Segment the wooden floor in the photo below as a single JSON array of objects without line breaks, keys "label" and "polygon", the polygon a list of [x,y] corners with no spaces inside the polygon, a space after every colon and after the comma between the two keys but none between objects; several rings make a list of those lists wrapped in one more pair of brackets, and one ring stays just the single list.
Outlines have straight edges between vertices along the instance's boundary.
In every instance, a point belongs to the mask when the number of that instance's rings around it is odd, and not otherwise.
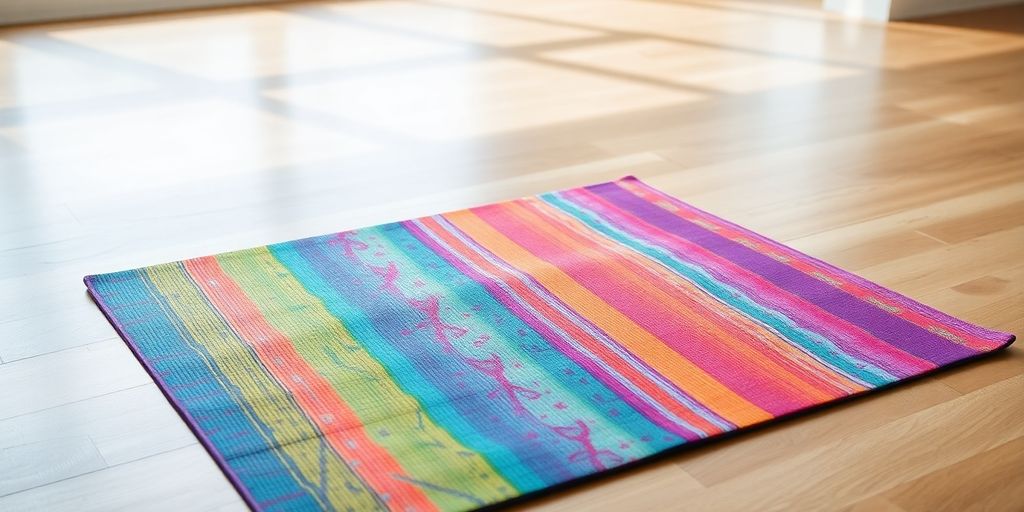
[{"label": "wooden floor", "polygon": [[[378,223],[635,174],[685,200],[958,316],[994,329],[1024,332],[1024,7],[1014,7],[885,26],[841,20],[819,13],[814,2],[735,0],[386,0],[288,4],[0,30],[0,510],[239,510],[243,503],[85,294],[82,276]],[[998,356],[841,406],[677,455],[518,507],[545,510],[1024,510],[1024,348],[1018,345]]]}]

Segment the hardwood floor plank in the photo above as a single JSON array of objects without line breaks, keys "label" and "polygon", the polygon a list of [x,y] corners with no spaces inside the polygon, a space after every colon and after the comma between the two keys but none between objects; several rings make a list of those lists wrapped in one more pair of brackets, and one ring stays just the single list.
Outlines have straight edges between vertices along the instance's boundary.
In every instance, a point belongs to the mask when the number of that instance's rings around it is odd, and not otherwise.
[{"label": "hardwood floor plank", "polygon": [[582,510],[601,508],[611,510],[651,510],[663,507],[668,503],[684,503],[694,493],[699,493],[704,488],[698,482],[670,461],[656,463],[642,471],[626,472],[622,477],[612,480],[597,481],[582,488],[590,492],[558,494],[548,496],[532,504],[530,508],[542,511]]},{"label": "hardwood floor plank", "polygon": [[105,468],[107,464],[95,446],[88,437],[69,435],[53,439],[12,446],[0,447],[0,456],[4,462],[0,470],[0,498],[16,492],[37,487],[71,477]]},{"label": "hardwood floor plank", "polygon": [[0,389],[18,391],[0,393],[0,420],[34,412],[122,390],[151,382],[149,377],[121,340],[111,340],[8,363],[0,365]]},{"label": "hardwood floor plank", "polygon": [[955,196],[949,199],[935,202],[802,237],[786,240],[787,244],[802,251],[817,255],[833,264],[854,272],[862,268],[897,258],[910,256],[945,245],[967,240],[944,240],[930,235],[930,227],[959,221],[967,216],[974,215],[981,203],[985,208],[997,211],[1006,227],[987,229],[974,236],[978,236],[1013,227],[1012,220],[1019,214],[1024,215],[1024,209],[1016,200],[1024,195],[1024,181],[1005,185],[998,185],[974,193]]},{"label": "hardwood floor plank", "polygon": [[[1004,444],[901,485],[884,493],[886,499],[908,511],[1014,511],[1024,500],[1024,472],[1019,471],[1024,465],[1024,438],[1017,438]],[[949,485],[954,481],[958,484],[954,488]]]},{"label": "hardwood floor plank", "polygon": [[906,512],[906,511],[890,501],[883,496],[874,496],[874,497],[863,500],[846,509],[846,512]]},{"label": "hardwood floor plank", "polygon": [[[987,325],[1000,325],[1024,318],[1024,304],[1021,300],[1021,296],[1024,292],[1024,264],[1008,268],[994,269],[989,273],[980,277],[965,276],[963,281],[949,287],[918,295],[919,300],[941,310],[960,309],[964,311],[963,318]],[[985,316],[974,316],[976,312]]]},{"label": "hardwood floor plank", "polygon": [[108,465],[117,465],[196,443],[196,439],[153,383],[135,387],[11,418],[0,420],[0,450],[35,442],[50,443],[66,438],[86,439]]},{"label": "hardwood floor plank", "polygon": [[[1017,421],[1024,412],[1024,400],[1007,400],[1019,394],[1024,387],[1024,376],[1016,376],[971,393],[888,423],[855,438],[842,439],[810,451],[789,456],[768,468],[746,473],[713,486],[687,503],[692,510],[779,510],[837,508],[853,504],[861,498],[883,492],[926,475],[935,469],[950,466],[1024,436],[1024,423]],[[864,469],[856,472],[850,471],[851,466]]]},{"label": "hardwood floor plank", "polygon": [[[9,510],[91,511],[130,510],[167,511],[193,510],[199,512],[221,512],[246,510],[244,504],[201,446],[195,445],[173,450],[131,463],[111,467],[0,498],[0,509]],[[117,492],[97,492],[97,489],[117,489]]]},{"label": "hardwood floor plank", "polygon": [[1024,349],[1020,346],[1015,345],[985,361],[981,368],[966,367],[955,369],[938,377],[941,382],[962,394],[968,394],[992,384],[1024,374]]},{"label": "hardwood floor plank", "polygon": [[1011,229],[975,238],[958,244],[939,247],[922,254],[893,260],[861,269],[858,273],[868,279],[883,283],[895,290],[912,296],[953,287],[966,281],[983,277],[990,272],[1006,270],[1020,265],[1017,250],[1024,241],[1024,225]]},{"label": "hardwood floor plank", "polygon": [[48,314],[44,313],[25,318],[0,323],[0,358],[7,362],[11,362],[60,350],[99,342],[118,339],[116,334],[104,318],[97,318],[94,307],[80,305]]}]

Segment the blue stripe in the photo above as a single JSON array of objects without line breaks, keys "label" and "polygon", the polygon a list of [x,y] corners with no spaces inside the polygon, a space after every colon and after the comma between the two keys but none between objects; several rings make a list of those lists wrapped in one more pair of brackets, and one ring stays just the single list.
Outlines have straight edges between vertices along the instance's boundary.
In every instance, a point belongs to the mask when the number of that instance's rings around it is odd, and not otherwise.
[{"label": "blue stripe", "polygon": [[[556,382],[571,395],[600,415],[598,421],[612,425],[629,425],[629,435],[635,439],[649,436],[652,440],[644,449],[643,456],[684,442],[683,438],[663,429],[649,420],[567,355],[552,345],[529,325],[492,296],[485,287],[460,271],[422,242],[402,225],[394,224],[373,230],[375,234],[397,247],[417,246],[415,258],[410,258],[420,275],[444,283],[451,283],[446,289],[448,296],[466,305],[479,305],[479,310],[475,314],[501,327],[490,330],[494,344],[508,348],[520,360],[533,362],[529,365],[541,374],[536,377]],[[610,410],[616,411],[615,416],[607,415]],[[513,336],[509,333],[521,333]],[[667,435],[671,440],[665,441]]]},{"label": "blue stripe", "polygon": [[[556,439],[540,439],[527,443],[527,432],[537,430],[539,426],[518,417],[510,417],[511,409],[498,399],[489,401],[481,390],[494,389],[491,384],[477,377],[471,368],[464,366],[464,389],[446,372],[437,371],[460,363],[441,354],[436,342],[425,329],[410,329],[423,319],[408,307],[383,294],[371,294],[370,290],[354,283],[375,283],[378,279],[364,269],[348,262],[335,260],[328,253],[338,249],[328,246],[329,236],[268,246],[269,250],[310,293],[320,299],[328,310],[345,325],[357,342],[388,371],[396,384],[423,406],[421,411],[448,431],[459,443],[482,456],[521,492],[528,492],[576,476],[548,462],[552,460],[565,460],[570,450]],[[364,304],[374,304],[373,308],[364,310]]]},{"label": "blue stripe", "polygon": [[[214,359],[199,342],[192,338],[155,286],[141,269],[96,276],[91,279],[92,288],[101,302],[115,314],[123,332],[132,342],[158,374],[161,387],[193,417],[195,425],[227,462],[234,474],[257,502],[271,502],[286,496],[294,496],[272,508],[283,510],[317,510],[322,504],[294,480],[291,474],[299,474],[293,462],[277,450],[268,450],[262,436],[273,436],[267,426],[249,421],[255,414],[236,387],[223,378],[216,378],[209,368],[217,368]],[[316,487],[319,483],[307,482],[310,487]]]}]

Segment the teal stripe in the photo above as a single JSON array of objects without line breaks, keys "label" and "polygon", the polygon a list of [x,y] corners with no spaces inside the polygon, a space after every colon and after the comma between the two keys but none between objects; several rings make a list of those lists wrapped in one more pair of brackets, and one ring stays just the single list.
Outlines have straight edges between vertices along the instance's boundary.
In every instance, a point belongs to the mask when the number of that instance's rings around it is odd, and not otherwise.
[{"label": "teal stripe", "polygon": [[[527,469],[522,459],[506,445],[489,440],[454,407],[452,398],[425,379],[417,368],[418,362],[385,343],[361,343],[362,347],[384,367],[402,390],[424,405],[423,412],[461,444],[483,457],[508,481],[523,493],[551,485],[542,477]],[[357,342],[361,340],[382,340],[386,338],[374,328],[374,322],[350,296],[338,293],[292,244],[313,244],[318,242],[309,239],[301,241],[268,246],[269,250],[310,293],[320,299],[328,311],[345,325]],[[386,312],[378,311],[378,315]]]},{"label": "teal stripe", "polygon": [[[551,381],[552,387],[569,395],[542,396],[537,400],[546,404],[561,401],[580,404],[585,409],[575,410],[573,414],[555,416],[557,409],[552,410],[550,421],[570,421],[579,418],[582,412],[593,416],[596,421],[593,439],[597,445],[603,445],[627,457],[641,457],[677,444],[681,441],[680,437],[659,427],[641,414],[568,356],[553,346],[530,326],[492,296],[482,285],[460,271],[443,258],[432,251],[406,229],[397,224],[371,230],[365,229],[360,231],[376,234],[396,248],[407,247],[411,244],[422,247],[414,258],[402,263],[403,272],[416,271],[412,278],[418,278],[437,287],[441,287],[453,306],[461,303],[467,311],[475,304],[478,309],[466,324],[481,332],[485,331],[493,337],[486,347],[476,349],[469,343],[464,343],[464,350],[482,358],[491,352],[501,352],[523,363],[525,367],[521,373],[543,381]],[[649,444],[633,443],[628,450],[620,447],[623,439],[635,439],[650,438]],[[629,425],[628,431],[622,430],[621,425]]]},{"label": "teal stripe", "polygon": [[870,363],[850,358],[825,337],[796,326],[791,320],[755,302],[742,292],[718,281],[703,269],[683,262],[667,251],[655,245],[651,245],[631,236],[590,210],[583,211],[583,206],[560,197],[557,193],[541,194],[540,199],[569,215],[609,238],[665,266],[676,274],[697,286],[721,302],[742,313],[752,320],[775,331],[783,337],[831,368],[853,380],[875,386],[886,385],[897,378]]}]

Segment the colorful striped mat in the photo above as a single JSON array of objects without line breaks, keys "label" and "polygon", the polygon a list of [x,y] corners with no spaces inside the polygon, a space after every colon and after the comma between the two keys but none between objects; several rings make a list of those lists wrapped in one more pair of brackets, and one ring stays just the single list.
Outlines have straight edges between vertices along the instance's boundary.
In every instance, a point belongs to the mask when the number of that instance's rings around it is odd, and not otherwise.
[{"label": "colorful striped mat", "polygon": [[86,278],[92,296],[251,506],[262,510],[467,510],[493,504],[642,459],[651,455],[897,382],[1007,346],[1014,337],[965,323],[683,203],[631,178],[408,221]]}]

